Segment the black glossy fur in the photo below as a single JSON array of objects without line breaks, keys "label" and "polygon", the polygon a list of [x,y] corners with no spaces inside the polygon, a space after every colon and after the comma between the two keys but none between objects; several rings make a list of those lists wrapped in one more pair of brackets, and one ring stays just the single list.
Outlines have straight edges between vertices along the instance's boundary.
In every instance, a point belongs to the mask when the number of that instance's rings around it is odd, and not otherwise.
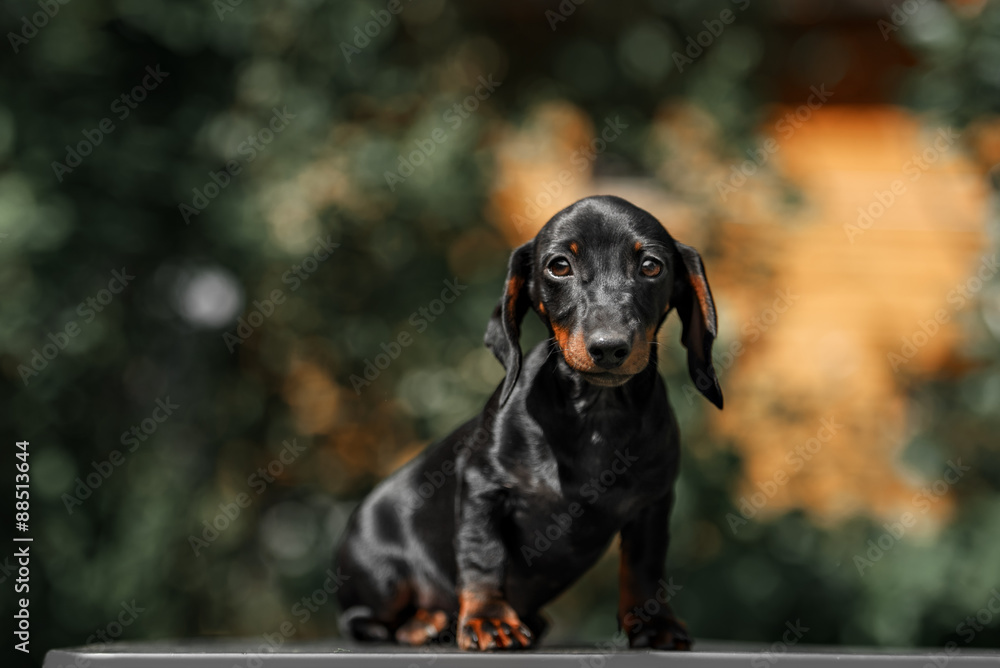
[{"label": "black glossy fur", "polygon": [[[622,536],[619,619],[633,646],[688,650],[692,640],[665,603],[652,618],[632,612],[656,594],[664,574],[673,491],[679,460],[679,432],[657,365],[656,333],[672,308],[680,314],[691,377],[705,396],[721,409],[723,397],[710,359],[717,318],[699,254],[675,241],[652,215],[619,198],[606,196],[583,199],[554,216],[532,240],[513,251],[504,292],[487,328],[485,341],[506,369],[506,378],[487,402],[484,411],[432,446],[374,489],[352,516],[334,563],[348,578],[339,591],[342,633],[360,640],[391,640],[414,645],[446,638],[457,631],[457,643],[464,649],[514,649],[534,644],[546,626],[538,611],[576,581],[605,552],[616,533]],[[529,308],[547,325],[550,337],[521,358],[519,325]]]}]

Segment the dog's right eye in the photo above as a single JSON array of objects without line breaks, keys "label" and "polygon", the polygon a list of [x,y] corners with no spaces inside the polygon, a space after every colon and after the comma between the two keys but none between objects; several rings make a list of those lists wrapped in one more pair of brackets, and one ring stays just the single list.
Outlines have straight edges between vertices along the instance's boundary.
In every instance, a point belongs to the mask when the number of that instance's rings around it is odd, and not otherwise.
[{"label": "dog's right eye", "polygon": [[564,277],[572,275],[572,268],[568,260],[563,257],[555,257],[548,263],[547,268],[550,274],[556,277]]}]

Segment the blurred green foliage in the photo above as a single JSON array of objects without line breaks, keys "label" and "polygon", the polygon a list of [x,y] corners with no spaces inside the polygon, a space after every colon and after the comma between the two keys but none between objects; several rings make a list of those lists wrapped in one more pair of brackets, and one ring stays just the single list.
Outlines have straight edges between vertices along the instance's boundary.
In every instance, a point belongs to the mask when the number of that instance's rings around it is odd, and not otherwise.
[{"label": "blurred green foliage", "polygon": [[[253,1],[73,0],[24,43],[8,44],[0,62],[0,396],[4,442],[31,441],[34,659],[46,648],[82,643],[130,601],[145,609],[120,637],[132,639],[273,632],[323,581],[332,547],[353,504],[412,444],[439,436],[478,409],[503,373],[480,343],[485,322],[499,292],[507,252],[505,241],[482,217],[494,166],[486,141],[499,118],[517,124],[538,102],[566,98],[597,119],[616,112],[644,129],[663,99],[686,99],[714,113],[735,150],[750,141],[764,102],[777,99],[784,33],[775,24],[783,4],[752,4],[706,54],[679,74],[670,58],[704,22],[741,3],[646,0],[582,4],[552,28],[545,12],[559,3],[407,0],[364,47],[344,48],[387,2]],[[789,620],[803,619],[812,643],[940,644],[1000,586],[1000,347],[977,313],[968,324],[981,369],[912,390],[924,417],[904,458],[929,453],[977,462],[969,480],[954,490],[959,513],[934,542],[903,540],[868,576],[858,577],[851,555],[884,529],[860,519],[836,528],[818,527],[797,513],[731,533],[725,519],[741,461],[724,443],[709,457],[687,457],[673,524],[672,576],[683,588],[673,603],[699,637],[774,641]],[[936,23],[913,21],[898,36],[920,55],[919,68],[893,96],[965,123],[1000,111],[1000,11],[994,3],[970,20],[929,2]],[[339,387],[340,422],[365,425],[390,439],[365,441],[367,470],[330,445],[338,438],[301,433],[289,404],[301,363],[326,371]],[[615,559],[607,559],[555,607],[552,641],[596,641],[614,632]],[[388,188],[385,175],[490,73],[503,83],[404,183]],[[597,167],[633,176],[655,173],[642,130],[626,133]],[[404,330],[415,339],[357,398],[349,380]],[[243,492],[252,502],[196,557],[189,540]],[[469,288],[421,333],[410,318],[455,277]],[[307,450],[258,494],[249,478],[294,439]],[[116,449],[126,461],[69,512],[64,499]],[[230,352],[224,338],[277,290],[285,299]],[[179,407],[130,453],[122,434],[148,419],[167,396]],[[168,73],[123,119],[116,101],[142,83],[148,65]],[[333,635],[336,610],[327,603],[296,628],[301,638]],[[3,33],[23,34],[36,2],[2,2]],[[80,332],[35,374],[22,375],[33,357],[74,322]],[[677,405],[687,446],[706,440],[702,406]],[[671,348],[662,368],[676,396],[685,375]],[[96,144],[72,171],[56,174],[53,160],[72,166],[66,146]],[[136,278],[104,305],[102,291],[122,267]],[[265,144],[261,133],[278,109],[294,117]],[[1000,645],[999,617],[967,644]],[[308,272],[317,237],[340,246]],[[209,204],[186,223],[179,205],[196,203],[196,188]],[[242,142],[259,137],[253,160]],[[110,117],[113,131],[94,133]]]}]

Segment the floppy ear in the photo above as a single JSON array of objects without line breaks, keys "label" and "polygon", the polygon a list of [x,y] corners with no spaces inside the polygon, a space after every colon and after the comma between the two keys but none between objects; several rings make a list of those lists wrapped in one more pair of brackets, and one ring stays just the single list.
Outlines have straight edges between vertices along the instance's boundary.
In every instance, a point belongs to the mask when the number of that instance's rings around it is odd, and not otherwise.
[{"label": "floppy ear", "polygon": [[485,343],[505,368],[506,372],[500,399],[500,406],[504,405],[508,399],[519,376],[522,355],[520,345],[520,325],[530,305],[529,289],[534,241],[530,241],[515,249],[511,255],[503,294],[489,321],[484,338]]},{"label": "floppy ear", "polygon": [[700,255],[695,249],[674,241],[683,265],[676,274],[672,301],[683,323],[682,342],[688,352],[688,364],[690,377],[701,393],[721,410],[723,406],[723,395],[713,366],[712,355],[712,345],[717,335],[717,323],[714,303]]}]

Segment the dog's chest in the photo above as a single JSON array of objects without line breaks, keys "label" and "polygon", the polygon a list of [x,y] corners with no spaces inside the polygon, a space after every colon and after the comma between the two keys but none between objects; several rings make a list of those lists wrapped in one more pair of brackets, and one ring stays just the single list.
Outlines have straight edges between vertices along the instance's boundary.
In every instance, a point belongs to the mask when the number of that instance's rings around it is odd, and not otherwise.
[{"label": "dog's chest", "polygon": [[544,510],[543,517],[574,511],[581,517],[600,518],[602,524],[616,524],[626,519],[638,508],[663,494],[670,461],[664,437],[643,429],[638,423],[628,424],[619,420],[596,419],[582,423],[572,431],[550,436],[541,450],[542,455],[531,464],[514,493],[521,501],[518,505],[535,513]]}]

